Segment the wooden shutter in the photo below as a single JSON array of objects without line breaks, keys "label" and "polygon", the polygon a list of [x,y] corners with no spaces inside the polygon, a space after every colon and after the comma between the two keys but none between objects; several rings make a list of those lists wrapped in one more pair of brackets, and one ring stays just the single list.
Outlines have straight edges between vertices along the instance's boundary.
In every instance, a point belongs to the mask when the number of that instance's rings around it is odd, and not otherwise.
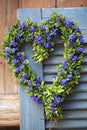
[{"label": "wooden shutter", "polygon": [[[44,118],[43,114],[44,114],[43,106],[40,106],[35,103],[31,101],[30,101],[29,97],[25,94],[23,89],[21,87],[20,92],[20,119],[21,125],[20,123],[21,130],[44,130],[50,128],[56,130],[61,130],[59,129],[66,130],[87,130],[87,8],[80,8],[60,9],[55,8],[51,9],[38,9],[32,8],[34,9],[19,9],[18,12],[17,17],[22,21],[23,21],[28,17],[30,17],[33,22],[34,22],[38,21],[40,25],[41,19],[42,19],[46,20],[53,11],[56,11],[63,14],[67,19],[76,20],[78,23],[78,25],[82,31],[84,38],[85,42],[84,43],[84,56],[82,64],[82,68],[81,77],[79,81],[79,85],[75,86],[74,91],[74,93],[66,98],[65,102],[62,104],[64,117],[62,121],[56,124],[52,123],[49,121],[45,121]],[[25,50],[26,54],[26,55],[29,59],[34,71],[39,75],[40,75],[42,79],[47,83],[45,84],[50,84],[52,81],[53,76],[56,74],[56,65],[62,62],[62,56],[63,48],[63,44],[59,42],[55,42],[55,50],[49,58],[48,60],[44,61],[45,62],[41,65],[39,65],[35,64],[31,57],[32,57],[32,53],[33,53],[31,49],[31,45],[27,43],[23,48]]]}]

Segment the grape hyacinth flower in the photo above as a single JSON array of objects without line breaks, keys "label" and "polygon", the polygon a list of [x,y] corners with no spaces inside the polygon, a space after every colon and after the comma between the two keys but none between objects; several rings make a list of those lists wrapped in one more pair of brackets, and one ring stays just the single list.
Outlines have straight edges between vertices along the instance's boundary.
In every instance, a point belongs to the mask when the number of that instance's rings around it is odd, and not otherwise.
[{"label": "grape hyacinth flower", "polygon": [[76,74],[76,70],[72,70],[72,74]]},{"label": "grape hyacinth flower", "polygon": [[21,81],[23,83],[27,74],[25,73],[23,73],[20,79],[20,83]]},{"label": "grape hyacinth flower", "polygon": [[73,34],[69,35],[69,38],[68,38],[71,42],[75,42],[76,38],[77,37]]},{"label": "grape hyacinth flower", "polygon": [[47,37],[47,41],[51,40],[51,36],[49,34]]},{"label": "grape hyacinth flower", "polygon": [[19,40],[21,40],[21,34],[17,33],[16,35],[16,39]]},{"label": "grape hyacinth flower", "polygon": [[26,27],[25,23],[21,23],[18,28],[20,30],[24,30]]},{"label": "grape hyacinth flower", "polygon": [[67,80],[66,79],[62,79],[61,83],[59,83],[63,86],[65,86],[67,82]]},{"label": "grape hyacinth flower", "polygon": [[44,46],[46,49],[50,49],[51,48],[51,44],[47,42],[46,43],[45,41]]},{"label": "grape hyacinth flower", "polygon": [[36,89],[38,89],[40,84],[40,77],[38,75],[36,78]]},{"label": "grape hyacinth flower", "polygon": [[82,53],[83,52],[83,48],[79,47],[78,46],[77,51],[78,53]]},{"label": "grape hyacinth flower", "polygon": [[11,46],[16,47],[17,44],[13,39],[10,43]]},{"label": "grape hyacinth flower", "polygon": [[35,101],[39,104],[43,104],[42,103],[41,99],[36,96],[30,96],[31,100]]},{"label": "grape hyacinth flower", "polygon": [[60,68],[60,73],[61,73],[66,70],[64,68]]},{"label": "grape hyacinth flower", "polygon": [[59,22],[60,20],[60,18],[58,16],[56,19],[56,22]]},{"label": "grape hyacinth flower", "polygon": [[35,27],[32,26],[30,29],[31,32],[34,32],[35,31]]},{"label": "grape hyacinth flower", "polygon": [[84,43],[84,40],[82,34],[79,39],[80,43]]},{"label": "grape hyacinth flower", "polygon": [[41,44],[42,44],[42,38],[39,34],[35,40],[36,43]]},{"label": "grape hyacinth flower", "polygon": [[66,20],[64,22],[65,27],[70,28],[68,27],[72,27],[73,23],[72,21]]},{"label": "grape hyacinth flower", "polygon": [[45,25],[44,24],[41,28],[42,31],[46,30],[47,26]]},{"label": "grape hyacinth flower", "polygon": [[16,48],[12,48],[12,54],[14,54],[15,53],[17,49]]}]

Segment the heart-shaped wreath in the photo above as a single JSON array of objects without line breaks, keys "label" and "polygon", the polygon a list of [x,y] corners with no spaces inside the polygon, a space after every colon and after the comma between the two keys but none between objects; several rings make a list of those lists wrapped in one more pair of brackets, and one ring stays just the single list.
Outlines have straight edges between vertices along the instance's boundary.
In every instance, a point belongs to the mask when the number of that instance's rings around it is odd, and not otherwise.
[{"label": "heart-shaped wreath", "polygon": [[[80,73],[82,57],[83,48],[82,45],[83,41],[83,37],[79,28],[77,27],[75,22],[73,21],[68,20],[63,16],[60,14],[55,13],[57,12],[53,12],[50,16],[50,18],[46,21],[42,21],[41,25],[39,27],[37,23],[35,23],[31,22],[29,18],[24,22],[22,23],[19,21],[9,29],[6,32],[4,39],[3,45],[3,49],[4,55],[7,60],[7,62],[13,70],[15,75],[18,79],[19,84],[24,87],[26,91],[29,95],[32,100],[37,102],[39,104],[43,104],[44,106],[45,114],[48,120],[49,119],[55,119],[59,120],[62,119],[63,113],[62,115],[62,110],[61,103],[64,102],[66,95],[71,93],[72,89],[72,87],[76,84],[78,84],[78,80],[80,77]],[[25,43],[27,43],[32,44],[32,48],[34,53],[32,58],[37,62],[35,63],[40,63],[44,60],[47,59],[50,54],[54,49],[55,44],[54,40],[58,37],[59,34],[64,45],[64,53],[63,51],[64,57],[64,62],[57,66],[57,75],[54,80],[53,78],[53,83],[50,85],[46,86],[44,82],[45,81],[41,81],[39,76],[38,76],[33,72],[28,59],[26,59],[25,53],[20,51],[20,47]]]}]

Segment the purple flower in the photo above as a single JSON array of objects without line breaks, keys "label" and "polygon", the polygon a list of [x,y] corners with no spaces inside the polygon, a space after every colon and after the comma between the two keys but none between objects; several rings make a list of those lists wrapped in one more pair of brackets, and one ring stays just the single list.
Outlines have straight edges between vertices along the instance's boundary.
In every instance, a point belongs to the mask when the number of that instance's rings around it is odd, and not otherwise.
[{"label": "purple flower", "polygon": [[67,78],[71,78],[73,76],[71,74],[67,74],[66,76]]},{"label": "purple flower", "polygon": [[51,37],[49,34],[47,37],[47,41],[48,41],[52,38]]},{"label": "purple flower", "polygon": [[21,34],[17,33],[16,36],[17,40],[21,40]]},{"label": "purple flower", "polygon": [[64,61],[63,64],[64,69],[66,69],[67,65],[68,67],[68,62],[66,61]]},{"label": "purple flower", "polygon": [[50,35],[49,34],[47,31],[45,34],[46,37]]},{"label": "purple flower", "polygon": [[79,28],[77,27],[75,27],[74,30],[75,32],[79,32]]},{"label": "purple flower", "polygon": [[69,38],[68,38],[71,42],[75,42],[76,38],[77,37],[73,34],[69,35]]},{"label": "purple flower", "polygon": [[38,83],[36,83],[36,87],[34,88],[38,89],[40,84]]},{"label": "purple flower", "polygon": [[59,96],[54,96],[54,100],[55,104],[59,105],[61,102],[61,97]]},{"label": "purple flower", "polygon": [[18,60],[14,59],[12,60],[12,64],[16,65],[18,62]]},{"label": "purple flower", "polygon": [[30,29],[31,32],[34,32],[35,31],[35,27],[32,26]]},{"label": "purple flower", "polygon": [[10,56],[7,52],[5,55],[6,59],[9,59],[10,57]]},{"label": "purple flower", "polygon": [[76,74],[76,70],[72,70],[72,74]]},{"label": "purple flower", "polygon": [[34,83],[33,82],[32,80],[28,80],[28,86],[30,86]]},{"label": "purple flower", "polygon": [[55,36],[57,33],[57,29],[52,28],[51,33],[52,36]]},{"label": "purple flower", "polygon": [[51,48],[51,44],[47,42],[46,43],[45,41],[44,46],[46,49],[50,49]]},{"label": "purple flower", "polygon": [[29,40],[33,40],[34,38],[34,36],[32,34],[29,38],[31,39]]},{"label": "purple flower", "polygon": [[43,104],[42,103],[41,99],[36,96],[30,96],[31,100],[35,101],[39,104]]},{"label": "purple flower", "polygon": [[73,25],[73,22],[68,20],[65,20],[64,23],[65,27],[69,28],[70,27]]},{"label": "purple flower", "polygon": [[12,48],[12,54],[14,54],[15,53],[17,49],[16,48]]},{"label": "purple flower", "polygon": [[18,68],[15,68],[14,72],[19,73],[20,71],[20,67],[16,67]]},{"label": "purple flower", "polygon": [[82,34],[79,39],[80,43],[84,43],[84,40]]},{"label": "purple flower", "polygon": [[78,46],[77,51],[78,53],[82,53],[83,52],[83,48],[79,47]]},{"label": "purple flower", "polygon": [[21,77],[19,81],[22,83],[23,83],[25,79]]},{"label": "purple flower", "polygon": [[20,30],[24,30],[26,27],[25,23],[21,23],[18,28]]},{"label": "purple flower", "polygon": [[10,48],[8,47],[4,47],[6,48],[2,51],[6,53],[9,52]]},{"label": "purple flower", "polygon": [[12,31],[10,29],[6,29],[6,32],[9,33]]},{"label": "purple flower", "polygon": [[69,47],[72,47],[72,42],[69,42]]},{"label": "purple flower", "polygon": [[53,108],[51,108],[50,113],[53,114],[55,109]]},{"label": "purple flower", "polygon": [[16,47],[17,44],[13,39],[10,43],[11,46]]},{"label": "purple flower", "polygon": [[60,18],[58,16],[56,19],[56,22],[59,22],[60,20]]},{"label": "purple flower", "polygon": [[20,58],[21,56],[21,52],[17,52],[17,58]]},{"label": "purple flower", "polygon": [[57,75],[55,75],[54,74],[53,79],[56,79]]},{"label": "purple flower", "polygon": [[46,30],[47,26],[46,28],[46,25],[43,25],[41,28],[41,30]]},{"label": "purple flower", "polygon": [[72,60],[77,60],[77,56],[76,56],[72,53],[71,52],[70,57]]},{"label": "purple flower", "polygon": [[42,44],[42,38],[39,34],[35,40],[36,43],[41,44]]},{"label": "purple flower", "polygon": [[50,103],[51,111],[50,109],[51,114],[53,114],[55,109],[55,103],[53,101]]},{"label": "purple flower", "polygon": [[64,68],[60,68],[60,73],[61,73],[66,70]]},{"label": "purple flower", "polygon": [[27,74],[25,73],[23,73],[22,76],[22,78],[25,78]]},{"label": "purple flower", "polygon": [[54,108],[55,104],[53,101],[50,103],[50,107]]},{"label": "purple flower", "polygon": [[66,79],[62,79],[61,83],[59,83],[63,86],[65,86],[67,82],[67,80]]}]

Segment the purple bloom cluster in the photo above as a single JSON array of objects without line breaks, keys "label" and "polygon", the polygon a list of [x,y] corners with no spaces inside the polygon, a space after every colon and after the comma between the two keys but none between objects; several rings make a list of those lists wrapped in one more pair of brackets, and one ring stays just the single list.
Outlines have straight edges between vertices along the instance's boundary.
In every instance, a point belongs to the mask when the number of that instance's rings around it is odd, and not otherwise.
[{"label": "purple bloom cluster", "polygon": [[33,83],[33,81],[32,80],[28,80],[28,86],[30,87]]},{"label": "purple bloom cluster", "polygon": [[10,48],[8,47],[4,47],[6,48],[2,51],[6,53],[9,52]]},{"label": "purple bloom cluster", "polygon": [[71,42],[75,42],[76,38],[77,37],[73,34],[69,35],[69,38],[68,38]]},{"label": "purple bloom cluster", "polygon": [[20,82],[23,83],[27,75],[26,73],[23,73],[20,79]]},{"label": "purple bloom cluster", "polygon": [[46,30],[47,26],[45,25],[44,24],[41,28],[41,30]]},{"label": "purple bloom cluster", "polygon": [[71,74],[67,74],[66,76],[67,78],[71,78],[73,76]]},{"label": "purple bloom cluster", "polygon": [[62,79],[61,83],[59,83],[63,86],[65,86],[67,82],[67,80],[66,79]]},{"label": "purple bloom cluster", "polygon": [[65,70],[68,65],[68,62],[66,61],[64,61],[63,63],[63,67]]},{"label": "purple bloom cluster", "polygon": [[16,35],[16,39],[19,40],[21,40],[21,34],[17,33]]},{"label": "purple bloom cluster", "polygon": [[53,114],[55,110],[55,106],[60,104],[61,102],[61,98],[62,97],[58,96],[55,95],[53,100],[50,104],[51,110],[50,109],[51,114]]},{"label": "purple bloom cluster", "polygon": [[36,78],[36,89],[38,89],[40,84],[40,77],[38,75]]},{"label": "purple bloom cluster", "polygon": [[17,65],[19,61],[17,59],[13,59],[12,62],[12,64]]},{"label": "purple bloom cluster", "polygon": [[71,52],[70,57],[71,59],[75,61],[77,60],[77,56],[76,56],[72,53]]},{"label": "purple bloom cluster", "polygon": [[46,49],[50,49],[51,48],[51,44],[49,42],[45,42],[44,45],[44,46]]},{"label": "purple bloom cluster", "polygon": [[72,70],[72,74],[76,74],[76,70]]},{"label": "purple bloom cluster", "polygon": [[20,61],[21,59],[23,63],[24,60],[24,56],[20,53],[22,52],[17,52],[17,57]]},{"label": "purple bloom cluster", "polygon": [[20,67],[16,67],[18,68],[15,68],[14,72],[17,73],[21,72],[20,71]]},{"label": "purple bloom cluster", "polygon": [[7,52],[5,55],[6,59],[9,59],[10,57],[10,56]]},{"label": "purple bloom cluster", "polygon": [[80,43],[84,43],[84,40],[82,34],[79,39]]},{"label": "purple bloom cluster", "polygon": [[72,21],[66,20],[64,22],[65,27],[70,28],[68,27],[72,27],[73,23]]},{"label": "purple bloom cluster", "polygon": [[83,48],[79,47],[78,46],[77,51],[78,53],[82,53],[83,52]]},{"label": "purple bloom cluster", "polygon": [[51,34],[53,36],[57,35],[57,29],[53,28],[52,27]]},{"label": "purple bloom cluster", "polygon": [[30,40],[34,40],[34,36],[32,35],[28,38],[30,38]]},{"label": "purple bloom cluster", "polygon": [[17,49],[16,48],[12,48],[12,54],[14,54],[15,53]]},{"label": "purple bloom cluster", "polygon": [[41,44],[42,44],[42,38],[39,34],[35,40],[36,43]]},{"label": "purple bloom cluster", "polygon": [[31,32],[34,32],[35,31],[35,27],[32,26],[30,29]]},{"label": "purple bloom cluster", "polygon": [[75,27],[74,30],[75,32],[79,32],[79,28],[77,27]]},{"label": "purple bloom cluster", "polygon": [[16,47],[17,44],[13,39],[10,43],[10,44],[12,47]]},{"label": "purple bloom cluster", "polygon": [[59,22],[60,20],[60,18],[58,16],[56,19],[56,22]]},{"label": "purple bloom cluster", "polygon": [[20,30],[24,30],[26,27],[25,23],[21,23],[18,28]]},{"label": "purple bloom cluster", "polygon": [[43,104],[42,103],[41,99],[36,96],[31,96],[31,98],[30,96],[31,100],[35,101],[39,104]]}]

